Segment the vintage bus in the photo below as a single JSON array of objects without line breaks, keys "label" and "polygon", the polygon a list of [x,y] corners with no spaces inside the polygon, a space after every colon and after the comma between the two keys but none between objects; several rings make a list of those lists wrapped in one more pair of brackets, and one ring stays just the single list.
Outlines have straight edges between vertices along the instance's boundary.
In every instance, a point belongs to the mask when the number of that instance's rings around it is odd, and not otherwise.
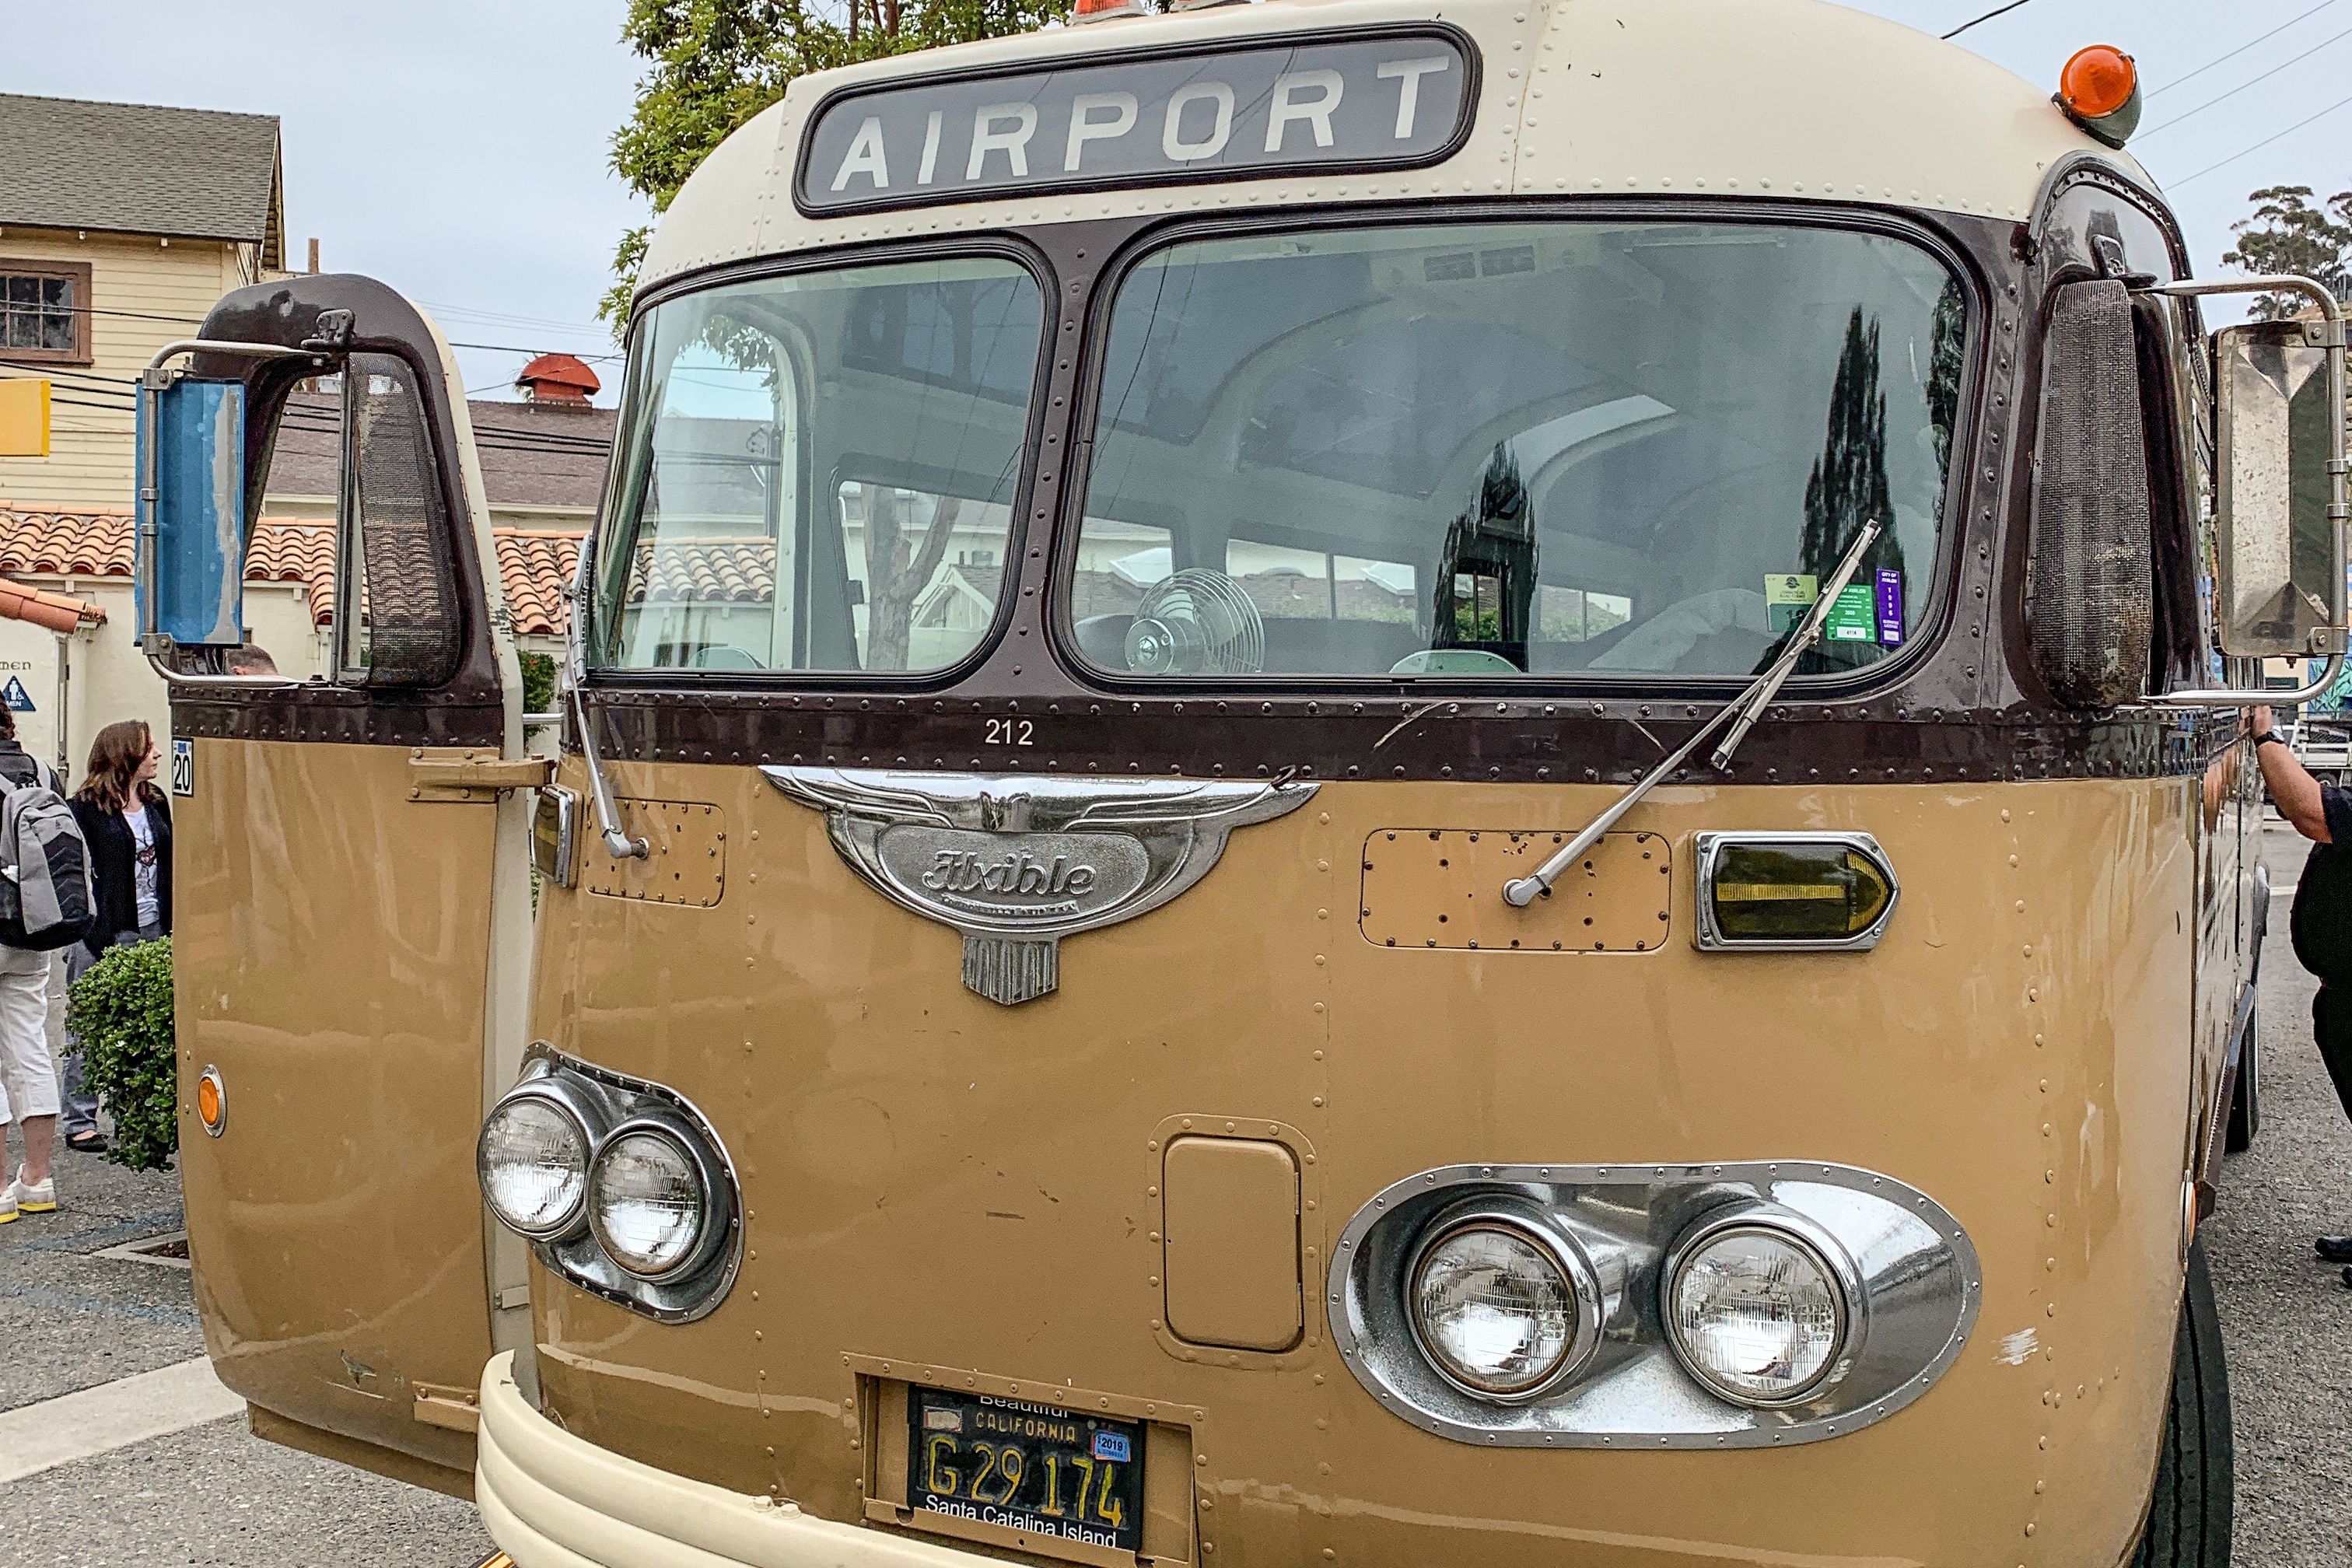
[{"label": "vintage bus", "polygon": [[[2228,1384],[2199,1240],[2223,1147],[2258,1121],[2251,982],[2265,917],[2242,720],[2265,656],[2340,664],[2345,635],[2343,330],[2333,300],[2300,279],[2195,283],[2173,215],[2124,146],[2139,102],[2128,57],[2093,47],[2037,87],[1921,34],[1812,0],[1283,0],[1148,15],[1096,0],[1080,24],[805,77],[708,158],[659,223],[636,295],[610,490],[580,555],[558,712],[527,715],[462,394],[438,331],[390,289],[357,277],[299,277],[236,292],[142,383],[142,625],[184,741],[177,994],[188,1227],[209,1351],[265,1436],[475,1499],[492,1537],[523,1568],[1094,1565],[2223,1564],[2231,1504]],[[289,388],[340,385],[344,462],[335,674],[300,682],[220,673],[238,636],[237,566]],[[2199,297],[2235,289],[2290,308],[2209,336]]]}]

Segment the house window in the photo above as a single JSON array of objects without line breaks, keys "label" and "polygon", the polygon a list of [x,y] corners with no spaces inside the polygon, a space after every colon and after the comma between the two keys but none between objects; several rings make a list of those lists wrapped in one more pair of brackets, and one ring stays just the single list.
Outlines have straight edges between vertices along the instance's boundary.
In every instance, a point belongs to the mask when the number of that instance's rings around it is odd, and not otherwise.
[{"label": "house window", "polygon": [[16,363],[89,363],[89,305],[90,268],[87,264],[20,261],[0,258],[0,360]]}]

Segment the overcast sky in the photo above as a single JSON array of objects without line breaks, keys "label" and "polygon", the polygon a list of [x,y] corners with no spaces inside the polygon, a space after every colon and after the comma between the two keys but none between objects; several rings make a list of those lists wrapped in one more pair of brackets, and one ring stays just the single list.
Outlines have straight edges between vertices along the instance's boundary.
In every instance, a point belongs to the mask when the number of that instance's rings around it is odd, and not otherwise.
[{"label": "overcast sky", "polygon": [[[367,6],[287,0],[83,0],[43,11],[41,49],[12,48],[0,69],[0,89],[276,113],[283,120],[289,260],[299,266],[308,237],[320,237],[327,268],[377,275],[431,308],[455,341],[610,355],[611,337],[593,319],[616,237],[645,212],[607,169],[610,133],[627,114],[640,64],[617,40],[625,0],[409,0]],[[2200,270],[2214,272],[2250,190],[2276,183],[2311,184],[2323,195],[2352,185],[2352,102],[2340,87],[2352,71],[2352,0],[2032,0],[1958,40],[2040,84],[2053,85],[2066,56],[2085,42],[2113,42],[2137,56],[2152,98],[2135,146],[2179,206]],[[1942,34],[2000,0],[1856,0],[1859,8]],[[466,349],[460,354],[470,386],[497,395],[521,364],[524,353]],[[2223,61],[2228,51],[2317,8],[2275,38]],[[2288,134],[2209,174],[2202,171],[2284,131]],[[613,362],[591,359],[610,386]],[[2175,130],[2165,121],[2200,110]]]}]

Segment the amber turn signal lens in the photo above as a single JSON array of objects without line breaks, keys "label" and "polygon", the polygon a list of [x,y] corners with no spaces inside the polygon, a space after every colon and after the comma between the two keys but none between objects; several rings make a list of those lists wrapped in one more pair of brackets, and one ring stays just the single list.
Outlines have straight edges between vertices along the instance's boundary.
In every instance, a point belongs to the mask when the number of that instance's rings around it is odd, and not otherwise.
[{"label": "amber turn signal lens", "polygon": [[225,1127],[225,1090],[217,1068],[208,1066],[199,1079],[194,1096],[196,1111],[201,1124],[207,1135],[219,1137]]},{"label": "amber turn signal lens", "polygon": [[1145,16],[1157,14],[1153,0],[1074,0],[1071,16],[1074,22],[1087,22],[1125,16]]},{"label": "amber turn signal lens", "polygon": [[1894,895],[1891,879],[1885,870],[1859,850],[1838,843],[1798,844],[1765,843],[1725,845],[1717,859],[1709,889],[1717,930],[1728,942],[1840,942],[1858,936],[1877,922]]},{"label": "amber turn signal lens", "polygon": [[2137,127],[2140,110],[2139,84],[2134,58],[2109,45],[2092,45],[2074,53],[2062,70],[2057,101],[2065,113],[2098,139],[2118,148]]}]

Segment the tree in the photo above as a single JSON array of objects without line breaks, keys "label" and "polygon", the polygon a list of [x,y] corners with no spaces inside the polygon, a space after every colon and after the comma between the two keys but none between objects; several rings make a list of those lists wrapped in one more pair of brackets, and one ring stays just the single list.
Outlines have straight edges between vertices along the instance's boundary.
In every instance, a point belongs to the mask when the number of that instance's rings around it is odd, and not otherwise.
[{"label": "tree", "polygon": [[[814,71],[933,47],[1027,31],[1064,14],[1064,0],[631,0],[621,37],[651,68],[640,82],[633,115],[614,135],[611,166],[633,190],[649,199],[658,216],[694,169],[728,134],[782,97],[793,79]],[[643,226],[622,236],[614,258],[615,282],[599,305],[599,313],[619,331],[625,323],[650,229]]]},{"label": "tree", "polygon": [[[2341,192],[2313,207],[2311,186],[2274,186],[2252,192],[2248,199],[2257,205],[2252,216],[2232,226],[2239,244],[2221,258],[2223,264],[2252,274],[2301,274],[2323,284],[2341,301],[2352,291],[2352,192]],[[2263,295],[2257,298],[2252,311],[2258,321],[2289,318],[2305,306],[2298,297]]]}]

